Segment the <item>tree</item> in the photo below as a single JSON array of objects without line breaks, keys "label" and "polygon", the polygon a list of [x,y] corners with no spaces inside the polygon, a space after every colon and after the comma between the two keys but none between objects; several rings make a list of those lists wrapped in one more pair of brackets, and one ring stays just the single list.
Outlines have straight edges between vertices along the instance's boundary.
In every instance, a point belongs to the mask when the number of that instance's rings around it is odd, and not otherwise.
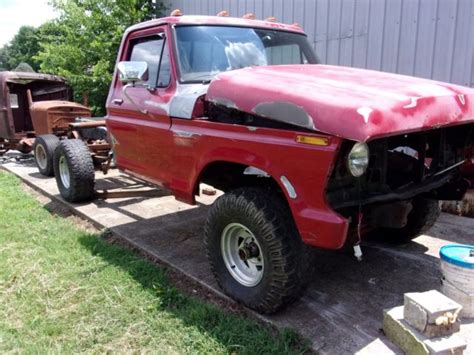
[{"label": "tree", "polygon": [[0,71],[9,69],[8,68],[8,62],[7,64],[8,58],[7,47],[5,46],[1,48],[0,49]]},{"label": "tree", "polygon": [[22,62],[12,71],[19,72],[35,72],[33,68],[27,63]]},{"label": "tree", "polygon": [[18,66],[21,63],[25,63],[32,67],[36,72],[39,68],[39,64],[35,57],[38,53],[40,49],[39,40],[39,34],[38,29],[30,26],[22,26],[11,41],[0,50],[0,66],[5,68],[11,70]]},{"label": "tree", "polygon": [[36,59],[41,63],[40,67],[41,71],[60,75],[66,77],[74,89],[76,101],[87,101],[97,116],[104,113],[104,106],[112,76],[117,53],[124,30],[131,25],[151,18],[165,8],[160,1],[156,3],[150,0],[53,0],[52,5],[58,10],[60,17],[41,28],[41,49]]}]

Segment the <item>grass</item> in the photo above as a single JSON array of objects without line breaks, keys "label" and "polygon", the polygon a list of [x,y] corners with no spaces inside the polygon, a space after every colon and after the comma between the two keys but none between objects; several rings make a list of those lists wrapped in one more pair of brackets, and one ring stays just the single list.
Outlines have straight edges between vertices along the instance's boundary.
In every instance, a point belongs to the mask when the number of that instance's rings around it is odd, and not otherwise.
[{"label": "grass", "polygon": [[140,258],[126,248],[109,244],[99,235],[89,234],[66,219],[52,215],[23,190],[18,179],[0,170],[0,352],[50,353],[79,352],[228,353],[272,353],[285,354],[306,352],[307,348],[292,331],[277,332],[247,318],[227,313],[223,310],[181,293],[170,284],[164,271],[148,261]]}]

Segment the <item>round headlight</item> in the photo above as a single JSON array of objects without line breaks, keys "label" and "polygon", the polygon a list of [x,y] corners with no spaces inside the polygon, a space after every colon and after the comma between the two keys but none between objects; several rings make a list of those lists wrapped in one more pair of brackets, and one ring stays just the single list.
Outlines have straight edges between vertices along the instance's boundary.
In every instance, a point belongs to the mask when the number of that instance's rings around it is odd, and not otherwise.
[{"label": "round headlight", "polygon": [[369,149],[366,143],[355,143],[348,156],[348,168],[350,172],[353,176],[358,177],[362,176],[366,171],[369,164]]}]

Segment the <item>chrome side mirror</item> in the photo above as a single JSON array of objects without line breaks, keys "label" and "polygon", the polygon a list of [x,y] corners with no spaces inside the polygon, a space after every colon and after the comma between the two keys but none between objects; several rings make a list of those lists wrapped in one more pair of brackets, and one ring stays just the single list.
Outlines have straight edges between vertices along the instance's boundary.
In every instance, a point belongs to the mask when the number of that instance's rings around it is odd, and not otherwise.
[{"label": "chrome side mirror", "polygon": [[119,79],[122,83],[126,84],[130,83],[134,84],[138,82],[146,82],[148,79],[148,66],[146,62],[142,61],[122,61],[117,64],[117,68],[119,75]]}]

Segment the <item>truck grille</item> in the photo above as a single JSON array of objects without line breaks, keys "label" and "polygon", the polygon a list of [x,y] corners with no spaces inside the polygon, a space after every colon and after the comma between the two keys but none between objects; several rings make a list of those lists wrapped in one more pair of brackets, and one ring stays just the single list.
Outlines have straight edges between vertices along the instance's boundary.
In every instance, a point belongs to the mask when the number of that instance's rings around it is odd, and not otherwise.
[{"label": "truck grille", "polygon": [[360,178],[353,177],[349,172],[346,166],[348,154],[354,142],[344,141],[340,151],[339,157],[327,186],[327,198],[331,206],[335,209],[391,200],[399,200],[436,189],[450,181],[458,173],[458,169],[469,156],[470,149],[474,144],[474,124],[469,124],[395,136],[374,140],[368,143],[370,151],[370,162],[366,173]]}]

